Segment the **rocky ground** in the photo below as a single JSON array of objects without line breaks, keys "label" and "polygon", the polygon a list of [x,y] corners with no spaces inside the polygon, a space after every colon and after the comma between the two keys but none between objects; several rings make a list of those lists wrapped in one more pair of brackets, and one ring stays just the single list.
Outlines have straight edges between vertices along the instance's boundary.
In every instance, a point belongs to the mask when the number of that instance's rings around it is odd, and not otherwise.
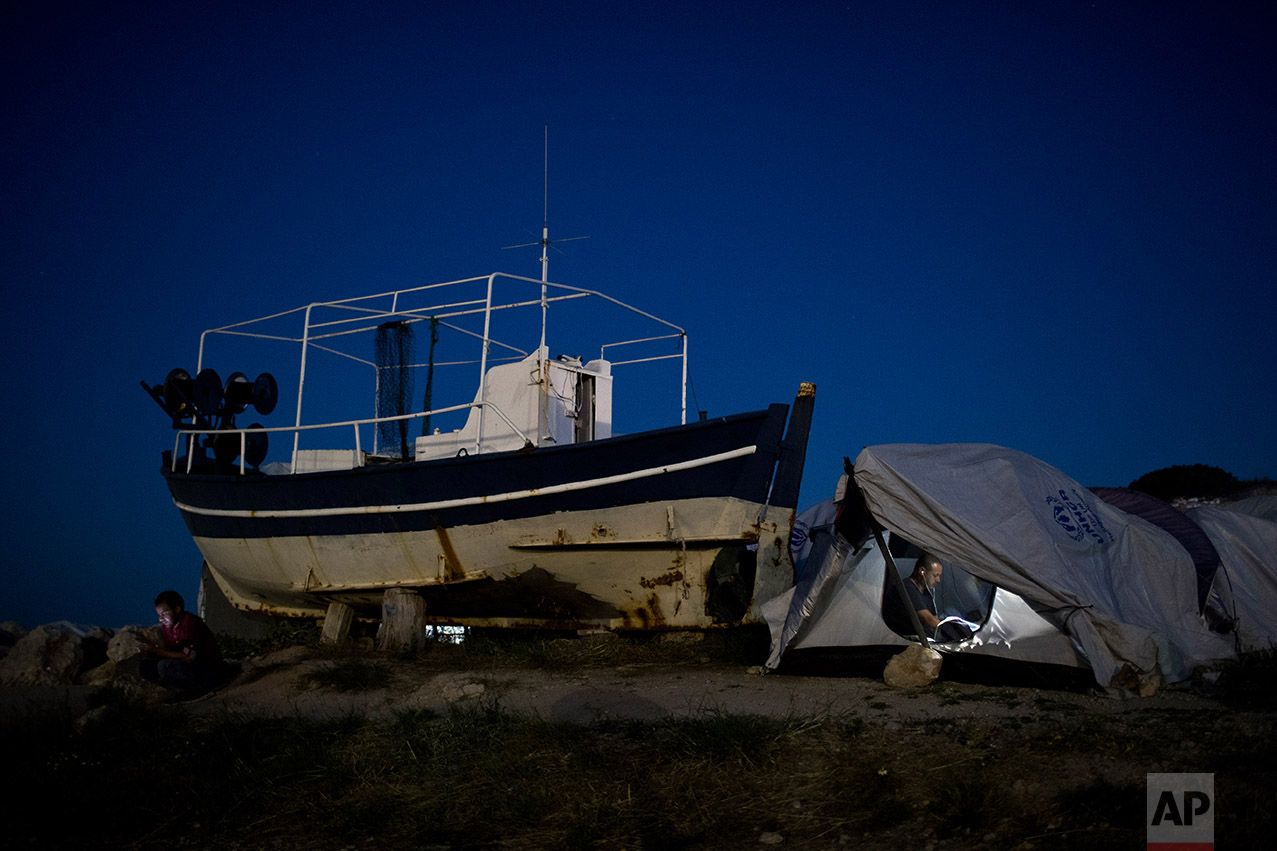
[{"label": "rocky ground", "polygon": [[422,709],[443,712],[454,706],[492,702],[511,712],[531,713],[551,721],[589,723],[598,720],[654,721],[667,716],[687,716],[708,711],[776,717],[830,717],[855,713],[868,721],[902,725],[937,719],[1014,717],[1022,720],[1090,714],[1115,721],[1127,717],[1145,718],[1169,712],[1196,711],[1218,714],[1222,709],[1217,701],[1191,690],[1169,690],[1150,698],[1119,698],[1062,691],[943,682],[924,688],[891,688],[879,678],[766,674],[758,667],[694,661],[682,664],[644,663],[556,670],[498,667],[475,671],[438,670],[427,660],[394,662],[387,685],[362,691],[344,692],[314,685],[313,675],[336,665],[329,653],[298,646],[246,662],[238,678],[222,690],[186,704],[188,712],[200,714],[234,711],[258,715],[296,715],[315,719],[332,718],[354,713],[385,718],[403,710]]},{"label": "rocky ground", "polygon": [[[447,711],[450,707],[481,703],[558,722],[587,723],[599,720],[653,721],[668,716],[687,716],[708,711],[776,717],[830,717],[856,713],[867,721],[910,725],[924,720],[967,717],[1032,719],[1088,713],[1111,719],[1193,711],[1219,715],[1224,709],[1203,687],[1170,689],[1148,698],[1119,698],[1057,689],[1017,688],[943,680],[925,688],[897,688],[886,685],[880,676],[841,676],[837,668],[826,669],[821,677],[764,673],[760,666],[726,663],[694,642],[668,647],[657,662],[616,653],[610,635],[558,642],[598,646],[601,654],[583,653],[563,665],[528,667],[518,657],[485,659],[478,670],[430,655],[392,658],[368,649],[295,646],[242,660],[237,676],[216,692],[182,704],[193,715],[233,711],[255,715],[293,715],[318,720],[356,713],[382,719],[404,710]],[[54,624],[40,627],[0,664],[0,716],[11,717],[58,706],[74,713],[88,710],[101,690],[114,685],[156,702],[172,698],[165,691],[149,689],[124,671],[149,628],[128,627],[113,633]],[[325,688],[317,675],[337,667],[364,664],[386,670],[385,680],[352,688]]]},{"label": "rocky ground", "polygon": [[[669,719],[708,720],[748,728],[751,716],[783,720],[786,732],[768,762],[737,754],[744,771],[775,774],[768,781],[798,787],[822,759],[834,760],[800,795],[751,827],[759,843],[814,847],[897,847],[900,835],[919,839],[902,847],[1124,848],[1140,837],[1145,777],[1149,773],[1208,772],[1217,775],[1221,838],[1249,841],[1274,820],[1264,803],[1273,782],[1269,743],[1277,732],[1277,708],[1268,665],[1241,677],[1229,672],[1146,697],[1117,698],[1092,692],[940,680],[924,687],[894,688],[871,670],[855,676],[765,674],[694,638],[632,645],[609,635],[544,642],[536,650],[488,653],[443,644],[412,656],[390,656],[365,646],[292,646],[242,658],[236,677],[214,693],[178,702],[129,675],[126,657],[138,637],[123,629],[93,650],[74,682],[42,681],[33,667],[19,683],[13,650],[0,669],[11,684],[0,689],[0,729],[29,730],[32,717],[68,718],[102,742],[103,727],[118,723],[121,695],[134,705],[159,702],[188,720],[171,735],[186,743],[189,730],[230,730],[256,719],[271,719],[312,731],[358,718],[393,729],[411,719],[479,718],[493,711],[577,727],[594,747],[616,742],[618,764],[649,735],[669,735]],[[709,763],[693,754],[648,779],[655,789],[689,771],[708,772],[727,801],[735,787],[716,761]],[[848,788],[882,798],[869,810],[829,787],[828,776],[850,778]],[[50,660],[74,654],[59,646],[66,629],[48,629],[37,635]],[[244,826],[219,825],[212,847],[238,847]],[[763,791],[742,817],[746,822],[776,803]],[[39,769],[39,749],[25,748],[25,757],[54,784],[62,767]],[[829,833],[812,822],[816,810],[844,826]],[[471,847],[482,818],[455,835],[471,837],[451,847]],[[648,824],[655,814],[621,808],[635,824]],[[864,822],[877,831],[858,840],[852,826]],[[590,781],[601,784],[624,767],[620,763]],[[635,736],[617,725],[643,725],[651,733]],[[61,754],[79,753],[74,739],[63,739]],[[686,847],[722,847],[700,838]],[[311,837],[309,847],[327,847],[327,839]],[[531,748],[537,759],[550,759],[544,747]],[[917,799],[928,813],[909,815]],[[557,847],[557,838],[535,847]]]}]

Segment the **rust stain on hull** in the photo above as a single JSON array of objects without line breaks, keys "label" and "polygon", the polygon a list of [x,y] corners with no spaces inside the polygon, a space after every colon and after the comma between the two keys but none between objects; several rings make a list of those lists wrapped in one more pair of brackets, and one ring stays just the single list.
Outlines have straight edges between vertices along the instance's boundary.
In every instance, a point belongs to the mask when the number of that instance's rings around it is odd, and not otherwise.
[{"label": "rust stain on hull", "polygon": [[666,627],[666,619],[657,593],[651,593],[643,604],[632,610],[623,612],[623,623],[625,629],[661,629]]},{"label": "rust stain on hull", "polygon": [[641,586],[647,589],[653,589],[659,586],[672,586],[680,582],[684,579],[684,573],[680,570],[676,570],[654,578],[640,578],[639,582]]},{"label": "rust stain on hull", "polygon": [[443,556],[444,578],[446,582],[457,582],[465,579],[465,573],[455,549],[446,530],[439,522],[437,518],[432,516]]}]

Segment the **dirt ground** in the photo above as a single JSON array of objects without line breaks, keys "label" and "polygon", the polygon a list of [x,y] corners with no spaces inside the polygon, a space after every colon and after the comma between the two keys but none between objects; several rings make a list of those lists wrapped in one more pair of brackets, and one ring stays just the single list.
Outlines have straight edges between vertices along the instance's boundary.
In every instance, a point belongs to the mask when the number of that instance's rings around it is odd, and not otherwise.
[{"label": "dirt ground", "polygon": [[[1171,688],[1147,698],[1121,698],[1049,688],[1028,688],[942,680],[921,689],[889,688],[878,676],[798,676],[706,659],[682,663],[625,663],[612,666],[553,669],[497,666],[476,670],[443,669],[426,659],[391,659],[374,653],[341,655],[342,665],[365,657],[368,664],[386,668],[391,675],[380,687],[346,691],[316,685],[313,675],[339,663],[330,651],[298,645],[242,662],[239,673],[229,684],[211,694],[180,704],[193,716],[233,713],[251,716],[294,716],[320,720],[356,715],[387,719],[404,710],[447,712],[450,708],[482,704],[555,722],[586,723],[608,720],[656,721],[666,717],[686,717],[709,712],[786,717],[826,718],[855,715],[867,722],[898,726],[940,719],[1016,719],[1020,722],[1073,718],[1083,714],[1111,720],[1163,717],[1194,712],[1216,717],[1238,714],[1197,688]],[[0,688],[0,716],[12,716],[61,708],[77,714],[92,705],[94,689],[86,686]]]},{"label": "dirt ground", "polygon": [[[551,722],[582,725],[582,736],[610,742],[607,721],[650,722],[653,731],[669,718],[764,716],[780,719],[828,719],[829,725],[796,725],[807,732],[787,740],[786,758],[807,760],[802,765],[782,761],[768,769],[795,800],[771,815],[777,827],[758,827],[760,837],[784,836],[797,847],[898,847],[897,838],[912,837],[918,848],[1118,848],[1141,838],[1146,774],[1194,772],[1215,773],[1219,800],[1218,836],[1236,847],[1254,847],[1254,837],[1270,835],[1271,741],[1277,733],[1277,704],[1270,689],[1243,698],[1208,680],[1143,698],[1118,698],[1090,692],[942,680],[920,689],[889,688],[879,676],[805,676],[771,673],[680,647],[681,661],[605,657],[592,663],[516,664],[517,657],[495,656],[468,665],[434,652],[402,659],[371,651],[295,646],[243,661],[237,678],[212,694],[172,705],[199,727],[237,719],[268,717],[340,722],[353,717],[392,721],[416,712],[443,718],[455,710],[494,708]],[[801,817],[814,807],[852,822],[866,808],[887,813],[915,804],[931,815],[905,815],[858,844],[854,830],[831,834],[833,840],[806,840]],[[95,700],[86,686],[57,689],[0,689],[0,717],[52,711],[86,712]],[[809,801],[802,785],[823,758],[835,761],[850,787],[880,795],[878,804],[846,803],[824,788]],[[706,770],[697,756],[677,770]],[[365,669],[379,674],[366,682],[357,675]]]},{"label": "dirt ground", "polygon": [[612,667],[553,670],[499,667],[481,671],[438,670],[427,661],[398,661],[388,665],[393,675],[386,687],[346,693],[309,684],[307,675],[334,664],[330,658],[309,648],[294,647],[246,662],[239,676],[225,689],[186,704],[193,715],[231,711],[252,715],[292,715],[321,719],[357,714],[383,719],[403,710],[447,711],[451,707],[479,703],[497,705],[509,712],[534,714],[548,721],[586,723],[602,720],[654,721],[669,716],[687,716],[708,712],[786,717],[832,717],[854,714],[869,722],[906,725],[926,720],[966,718],[1037,720],[1087,713],[1104,717],[1149,716],[1182,711],[1220,712],[1217,702],[1189,690],[1168,690],[1150,698],[1116,698],[1048,689],[1017,688],[942,681],[922,689],[896,689],[869,677],[799,676],[762,672],[761,668],[702,661],[683,664],[623,664]]}]

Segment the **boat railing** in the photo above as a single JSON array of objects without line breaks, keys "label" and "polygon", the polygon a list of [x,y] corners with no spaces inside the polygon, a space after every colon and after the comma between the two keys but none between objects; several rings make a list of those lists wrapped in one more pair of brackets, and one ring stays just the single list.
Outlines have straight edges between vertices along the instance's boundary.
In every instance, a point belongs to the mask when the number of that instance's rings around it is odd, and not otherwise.
[{"label": "boat railing", "polygon": [[[686,422],[687,396],[687,332],[677,325],[599,291],[502,273],[395,290],[356,298],[314,303],[290,310],[207,330],[200,335],[196,372],[203,370],[207,340],[218,335],[301,345],[294,429],[302,425],[302,399],[307,377],[307,353],[313,349],[368,364],[368,360],[335,348],[336,341],[374,330],[388,320],[407,323],[434,322],[480,342],[479,377],[481,394],[491,345],[517,351],[521,350],[495,338],[490,331],[493,315],[515,309],[540,308],[540,346],[545,349],[547,307],[584,298],[604,301],[623,311],[652,322],[670,332],[664,335],[605,343],[601,349],[667,339],[678,339],[681,350],[676,354],[622,361],[614,365],[669,359],[682,360],[681,378],[680,422]],[[439,292],[483,283],[483,295],[441,300],[432,304],[410,304],[410,300]],[[493,292],[497,282],[540,288],[540,295],[502,302]],[[301,333],[257,331],[259,325],[301,315]],[[455,323],[465,317],[482,318],[482,329],[467,329]],[[389,306],[377,306],[387,300]]]},{"label": "boat railing", "polygon": [[[433,415],[477,408],[489,409],[499,417],[526,445],[531,443],[530,438],[493,402],[481,400],[473,402],[409,414],[314,424],[272,427],[257,427],[230,429],[182,429],[176,432],[170,471],[178,472],[178,454],[184,437],[186,441],[186,474],[192,471],[195,455],[195,442],[200,435],[210,435],[216,438],[238,436],[239,443],[238,462],[239,475],[245,475],[248,434],[291,433],[296,437],[303,431],[349,427],[354,431],[354,452],[359,453],[363,451],[359,429],[361,426],[425,418]],[[289,474],[297,472],[297,458],[299,450],[295,439]],[[475,454],[482,453],[482,440],[476,439]]]},{"label": "boat railing", "polygon": [[[538,341],[536,351],[543,367],[548,360],[547,327],[548,308],[584,299],[603,302],[656,326],[646,335],[641,324],[632,326],[639,333],[598,333],[599,357],[613,367],[667,360],[678,361],[678,422],[687,423],[688,391],[688,343],[685,329],[601,292],[522,276],[495,273],[485,276],[395,290],[357,298],[313,303],[290,310],[207,330],[200,335],[195,375],[204,375],[208,344],[214,337],[297,346],[295,408],[290,426],[216,429],[213,422],[186,422],[174,443],[174,472],[178,469],[177,455],[183,439],[195,450],[198,435],[215,434],[240,443],[239,466],[244,473],[250,435],[278,432],[292,433],[291,473],[309,461],[300,448],[302,432],[323,428],[351,427],[355,432],[355,451],[361,451],[359,428],[378,423],[426,418],[436,414],[474,408],[478,435],[469,452],[479,452],[489,430],[484,421],[491,409],[513,433],[526,442],[527,436],[488,399],[487,374],[495,359],[528,357],[529,351],[508,341],[512,330]],[[432,353],[425,363],[399,364],[408,370],[448,368],[452,375],[477,366],[477,395],[459,397],[473,402],[427,411],[383,416],[378,392],[384,366],[347,343],[398,322],[408,326],[421,322],[473,344],[478,350],[456,349],[461,358],[436,363]],[[312,356],[320,354],[327,365],[332,359],[372,369],[374,395],[372,417],[317,424],[304,422],[303,397],[308,392],[308,381],[330,373],[312,374]],[[517,325],[501,325],[503,341],[494,333],[494,317],[518,316]],[[677,342],[677,351],[671,354],[643,348],[669,339]],[[187,451],[187,470],[195,463],[195,452]],[[374,430],[371,455],[378,455],[377,435]],[[549,393],[550,383],[543,383],[541,393]],[[523,430],[534,430],[520,418]],[[210,420],[218,414],[205,411]],[[532,320],[524,326],[522,316]]]}]

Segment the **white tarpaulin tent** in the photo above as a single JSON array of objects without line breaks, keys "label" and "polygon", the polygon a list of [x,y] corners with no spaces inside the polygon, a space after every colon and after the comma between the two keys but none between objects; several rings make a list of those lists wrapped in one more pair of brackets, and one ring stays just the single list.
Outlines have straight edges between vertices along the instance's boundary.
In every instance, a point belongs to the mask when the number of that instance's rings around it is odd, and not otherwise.
[{"label": "white tarpaulin tent", "polygon": [[[916,445],[900,444],[866,448],[856,460],[854,477],[871,515],[885,527],[940,558],[951,571],[954,566],[999,588],[990,613],[970,643],[990,654],[1012,656],[1024,651],[998,650],[1008,642],[980,634],[1000,623],[1013,632],[1044,621],[1057,632],[1051,652],[1061,649],[1063,637],[1090,665],[1100,685],[1138,688],[1140,683],[1181,680],[1198,665],[1235,655],[1231,638],[1209,631],[1200,617],[1195,570],[1190,556],[1172,535],[1144,520],[1108,505],[1060,471],[1022,452],[985,444]],[[788,645],[800,647],[836,603],[837,593],[814,585],[793,592],[773,654],[775,661]],[[848,572],[846,558],[832,570],[836,578]],[[1011,601],[999,612],[998,597]]]},{"label": "white tarpaulin tent", "polygon": [[1216,584],[1228,583],[1220,589],[1221,595],[1231,596],[1236,619],[1236,630],[1242,650],[1267,649],[1277,645],[1277,522],[1265,518],[1265,508],[1277,519],[1277,498],[1258,497],[1223,507],[1203,506],[1187,511],[1188,517],[1204,530],[1220,554],[1223,569],[1216,579]]},{"label": "white tarpaulin tent", "polygon": [[[1277,524],[1277,496],[1269,495],[1260,495],[1241,500],[1227,505],[1228,509],[1272,522]],[[1269,561],[1270,568],[1275,566]]]},{"label": "white tarpaulin tent", "polygon": [[[762,611],[772,633],[772,652],[766,666],[778,668],[782,654],[791,650],[839,647],[903,647],[915,642],[890,630],[882,616],[884,592],[888,585],[887,563],[874,538],[855,550],[826,530],[813,530],[812,560],[820,563],[798,585],[763,605]],[[1082,668],[1087,665],[1068,637],[1037,613],[1020,597],[1003,589],[995,589],[953,565],[948,565],[942,585],[942,613],[956,607],[963,615],[970,615],[972,604],[982,609],[977,619],[981,627],[968,639],[940,645],[944,651]],[[897,570],[906,576],[912,569],[915,558],[894,558]]]}]

